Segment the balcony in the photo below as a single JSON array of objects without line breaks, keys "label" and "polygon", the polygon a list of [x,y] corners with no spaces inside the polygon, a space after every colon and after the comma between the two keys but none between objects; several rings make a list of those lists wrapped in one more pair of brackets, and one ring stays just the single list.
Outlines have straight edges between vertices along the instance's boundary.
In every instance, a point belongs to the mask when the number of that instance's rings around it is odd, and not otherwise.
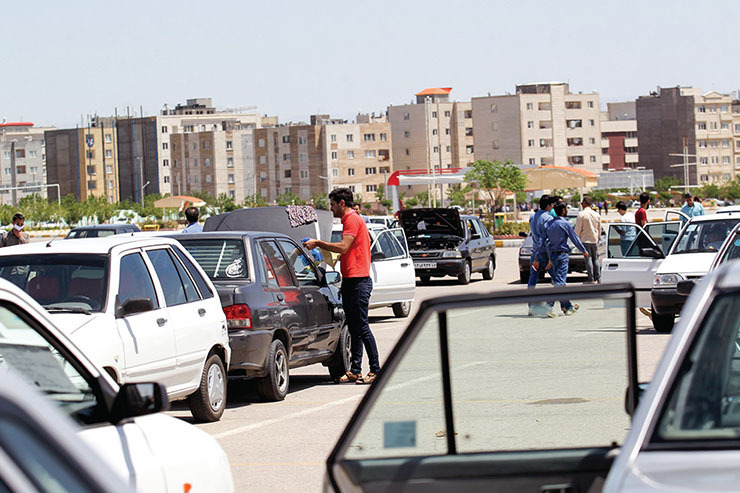
[{"label": "balcony", "polygon": [[601,147],[603,148],[607,148],[610,146],[609,141],[609,139],[601,139]]},{"label": "balcony", "polygon": [[625,163],[631,164],[635,164],[639,163],[639,154],[635,153],[630,153],[632,154],[625,154]]},{"label": "balcony", "polygon": [[624,142],[624,146],[625,148],[630,147],[638,147],[638,139],[636,138],[625,138]]}]

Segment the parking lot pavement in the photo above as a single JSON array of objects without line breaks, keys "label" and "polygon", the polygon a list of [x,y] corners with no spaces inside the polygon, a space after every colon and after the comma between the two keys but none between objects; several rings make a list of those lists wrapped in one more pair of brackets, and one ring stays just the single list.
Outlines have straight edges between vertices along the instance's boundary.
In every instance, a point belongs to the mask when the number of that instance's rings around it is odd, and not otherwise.
[{"label": "parking lot pavement", "polygon": [[[321,490],[325,467],[325,460],[347,423],[367,387],[353,384],[337,385],[330,382],[327,369],[320,365],[312,365],[291,372],[291,385],[289,393],[284,402],[270,403],[260,401],[252,382],[232,382],[229,386],[229,404],[221,421],[197,426],[218,439],[230,458],[236,491],[295,491],[297,487],[306,492],[317,492]],[[407,319],[393,318],[390,307],[370,311],[371,325],[377,340],[382,363],[416,311],[421,300],[436,296],[526,288],[518,282],[517,248],[502,248],[497,250],[497,266],[493,281],[483,281],[480,274],[473,274],[471,283],[466,286],[459,285],[454,278],[433,279],[429,286],[418,286],[411,316]],[[649,328],[649,320],[638,314],[638,322],[644,335],[639,336],[638,346],[640,358],[656,363],[669,336],[656,333]],[[589,325],[588,312],[580,312],[576,316],[553,320],[556,324],[565,322],[576,328]],[[547,348],[548,332],[544,330],[528,333],[527,344]],[[170,414],[189,421],[190,417],[186,406],[176,403]],[[576,284],[585,277],[573,276],[568,284]],[[511,323],[512,336],[520,333],[516,325]],[[367,372],[367,360],[363,366]]]}]

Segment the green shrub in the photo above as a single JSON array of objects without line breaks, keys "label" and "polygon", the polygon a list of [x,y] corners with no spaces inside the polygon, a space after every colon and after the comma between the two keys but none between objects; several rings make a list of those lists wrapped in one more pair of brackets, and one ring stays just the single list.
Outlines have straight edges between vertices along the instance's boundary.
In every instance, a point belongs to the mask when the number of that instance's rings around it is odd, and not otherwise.
[{"label": "green shrub", "polygon": [[487,221],[486,225],[490,231],[497,235],[517,235],[521,232],[529,232],[529,222],[504,222],[498,229],[494,230],[491,223]]}]

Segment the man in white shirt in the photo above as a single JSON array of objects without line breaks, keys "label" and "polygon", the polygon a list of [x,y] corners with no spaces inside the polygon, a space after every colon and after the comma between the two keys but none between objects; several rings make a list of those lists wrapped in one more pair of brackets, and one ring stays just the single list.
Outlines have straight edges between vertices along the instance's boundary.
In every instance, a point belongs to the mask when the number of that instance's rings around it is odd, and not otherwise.
[{"label": "man in white shirt", "polygon": [[[615,228],[619,233],[621,237],[620,243],[623,256],[627,256],[629,250],[637,235],[637,227],[627,227],[625,228]],[[620,216],[619,222],[636,224],[635,216],[634,213],[628,211],[628,205],[623,201],[619,201],[616,205],[617,211]]]},{"label": "man in white shirt", "polygon": [[586,283],[596,283],[600,282],[600,271],[598,245],[602,229],[600,216],[592,207],[593,202],[592,198],[588,196],[584,196],[581,204],[583,208],[579,213],[576,220],[575,232],[585,247],[589,255],[586,259],[587,280]]}]

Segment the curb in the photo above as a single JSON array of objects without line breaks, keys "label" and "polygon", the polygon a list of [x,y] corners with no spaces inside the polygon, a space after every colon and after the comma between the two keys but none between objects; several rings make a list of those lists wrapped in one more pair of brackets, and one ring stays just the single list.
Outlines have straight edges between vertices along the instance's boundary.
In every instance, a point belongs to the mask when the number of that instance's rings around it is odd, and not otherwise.
[{"label": "curb", "polygon": [[519,248],[523,243],[525,239],[505,239],[503,240],[495,240],[495,246],[498,248],[504,248],[508,247]]},{"label": "curb", "polygon": [[65,230],[56,230],[38,231],[34,231],[28,232],[30,238],[47,238],[64,237],[70,231],[67,229]]}]

